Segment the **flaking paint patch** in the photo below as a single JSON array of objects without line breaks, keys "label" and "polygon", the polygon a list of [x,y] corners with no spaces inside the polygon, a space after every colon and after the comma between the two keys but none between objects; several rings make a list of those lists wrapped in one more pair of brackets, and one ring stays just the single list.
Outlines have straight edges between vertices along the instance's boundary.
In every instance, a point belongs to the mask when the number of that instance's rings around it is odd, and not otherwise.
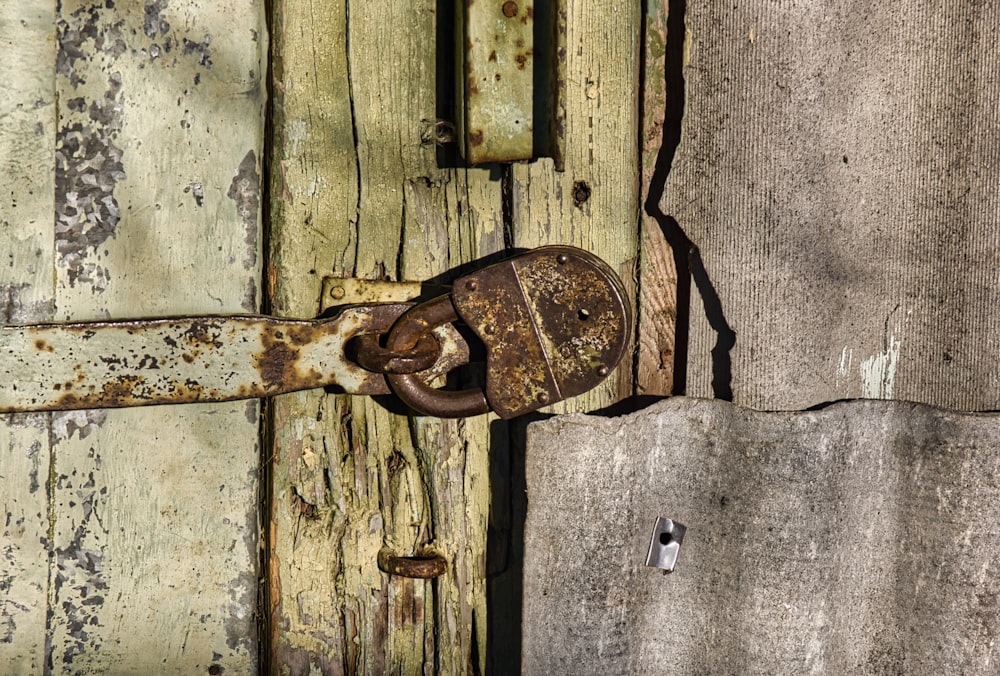
[{"label": "flaking paint patch", "polygon": [[80,410],[56,412],[52,414],[51,429],[52,444],[63,440],[71,439],[75,432],[80,440],[84,439],[103,425],[107,418],[107,409],[90,409],[88,410]]},{"label": "flaking paint patch", "polygon": [[256,634],[256,618],[251,610],[256,607],[258,589],[256,575],[248,572],[242,572],[230,583],[230,604],[225,610],[225,618],[226,643],[230,649],[253,654],[255,650],[254,641]]},{"label": "flaking paint patch", "polygon": [[[101,99],[88,102],[84,96],[70,99],[63,113],[56,140],[55,175],[56,190],[55,201],[56,218],[55,241],[59,265],[66,269],[70,287],[85,282],[100,292],[107,288],[109,274],[107,269],[88,259],[106,240],[114,236],[121,214],[119,204],[114,194],[116,184],[124,178],[123,151],[115,142],[122,128],[123,115],[121,74],[112,70],[107,76],[107,87]],[[57,22],[57,73],[68,80],[74,90],[87,83],[84,76],[93,51],[97,48],[112,63],[127,50],[121,30],[124,21],[104,22],[99,7],[82,7]]]},{"label": "flaking paint patch", "polygon": [[170,25],[163,15],[163,10],[167,8],[168,0],[146,0],[144,7],[144,32],[148,37],[153,38],[158,34],[165,35],[170,31]]},{"label": "flaking paint patch", "polygon": [[244,268],[248,270],[254,270],[257,260],[258,218],[260,203],[260,178],[257,168],[256,159],[254,151],[250,150],[241,161],[226,196],[235,202],[237,214],[244,224],[246,231],[245,241],[247,245],[247,252],[243,262]]},{"label": "flaking paint patch", "polygon": [[[68,535],[65,545],[53,547],[53,558],[56,567],[53,579],[54,602],[58,612],[50,618],[62,626],[66,635],[59,643],[62,664],[71,665],[78,656],[97,652],[101,649],[103,637],[101,618],[101,608],[110,589],[105,577],[104,550],[95,543],[106,541],[108,533],[100,514],[100,507],[107,494],[107,487],[98,488],[94,473],[100,470],[101,458],[92,447],[88,453],[93,469],[84,475],[75,469],[69,474],[61,474],[56,481],[56,489],[63,495],[70,496],[70,505],[75,513],[75,526]],[[47,662],[54,665],[56,644],[47,639]]]},{"label": "flaking paint patch", "polygon": [[862,398],[879,399],[891,399],[893,395],[901,344],[894,336],[889,336],[887,349],[883,352],[863,361],[860,367]]},{"label": "flaking paint patch", "polygon": [[48,430],[49,416],[49,412],[29,412],[25,413],[0,414],[0,420],[13,429],[24,429],[33,428],[42,431]]},{"label": "flaking paint patch", "polygon": [[241,303],[241,307],[248,312],[255,313],[259,311],[257,296],[258,284],[256,274],[250,276]]},{"label": "flaking paint patch", "polygon": [[0,284],[0,323],[27,323],[43,321],[50,317],[55,308],[53,299],[24,302],[22,294],[31,286],[25,283],[15,284]]},{"label": "flaking paint patch", "polygon": [[5,528],[3,532],[4,542],[0,549],[2,556],[2,567],[0,567],[0,644],[13,644],[17,627],[17,620],[19,616],[29,617],[34,609],[18,602],[10,596],[16,579],[14,571],[19,570],[18,549],[11,540],[9,530],[11,526],[23,528],[23,517],[13,524],[10,523],[12,515],[8,513],[6,517]]}]

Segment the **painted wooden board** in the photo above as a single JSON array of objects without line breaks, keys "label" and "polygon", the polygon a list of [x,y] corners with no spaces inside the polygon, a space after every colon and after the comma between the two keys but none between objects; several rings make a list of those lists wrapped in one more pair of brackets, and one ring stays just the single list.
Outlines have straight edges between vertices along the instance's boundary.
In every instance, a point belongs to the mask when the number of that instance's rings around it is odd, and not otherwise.
[{"label": "painted wooden board", "polygon": [[[561,416],[528,427],[524,674],[591,674],[671,673],[837,673],[868,674],[993,673],[1000,657],[998,599],[1000,595],[1000,418],[995,414],[964,414],[906,402],[850,401],[807,412],[758,412],[723,402],[677,397],[624,417]],[[673,574],[644,566],[656,518],[669,517],[687,527]]]},{"label": "painted wooden board", "polygon": [[[4,212],[4,242],[22,243],[12,266],[23,278],[36,250],[44,263],[37,280],[10,278],[21,296],[10,295],[6,321],[40,319],[17,312],[30,299],[48,308],[44,315],[60,320],[258,310],[260,294],[260,178],[264,93],[261,81],[267,49],[262,2],[236,1],[208,4],[195,0],[160,0],[143,4],[71,1],[32,20],[36,36],[30,47],[13,47],[23,72],[51,85],[36,97],[42,133],[31,143],[48,148],[46,161],[38,160],[36,188],[49,200],[35,210],[39,225]],[[19,665],[30,654],[36,671],[83,671],[183,673],[199,670],[253,671],[256,665],[259,534],[257,516],[258,404],[239,403],[112,411],[80,411],[33,418],[47,441],[24,481],[34,501],[22,540],[30,536],[44,546],[42,597],[11,602],[30,608],[23,626],[36,628],[29,637],[18,633],[3,647]],[[24,430],[0,427],[4,458],[22,449]],[[24,132],[3,128],[1,145],[25,144]],[[11,23],[32,18],[30,10],[3,10]],[[14,200],[31,189],[15,180],[8,191]],[[49,54],[33,54],[47,43]],[[11,545],[5,526],[3,547]]]},{"label": "painted wooden board", "polygon": [[[555,172],[551,159],[512,166],[512,245],[519,247],[534,247],[550,243],[572,244],[593,252],[605,260],[625,282],[632,299],[637,298],[639,230],[640,166],[638,140],[642,15],[640,3],[612,4],[580,0],[566,3],[565,162],[565,172]],[[593,391],[551,408],[560,411],[593,410],[633,394],[633,374],[630,368],[619,368],[607,381]]]},{"label": "painted wooden board", "polygon": [[692,289],[687,391],[691,395],[723,397],[756,408],[791,409],[852,397],[908,399],[961,409],[990,410],[1000,408],[1000,314],[1000,230],[996,226],[1000,111],[1000,50],[995,39],[1000,7],[975,1],[873,5],[846,0],[826,3],[779,3],[757,0],[735,6],[712,3],[687,3],[686,26],[691,38],[683,71],[684,114],[678,150],[660,206],[692,244]]},{"label": "painted wooden board", "polygon": [[[274,255],[267,286],[275,314],[302,316],[317,312],[324,275],[448,281],[463,264],[511,248],[561,242],[587,246],[631,278],[636,264],[638,233],[637,95],[640,11],[591,1],[570,2],[570,124],[567,142],[575,154],[566,175],[553,175],[551,161],[516,167],[452,168],[456,161],[430,141],[434,120],[451,113],[437,92],[452,86],[451,48],[436,54],[447,41],[447,3],[378,1],[361,3],[282,0],[274,4],[275,139],[271,193]],[[270,510],[269,570],[272,671],[291,674],[360,672],[509,673],[517,670],[520,602],[518,452],[521,423],[509,426],[490,417],[445,422],[392,414],[378,402],[309,393],[280,398],[273,403],[273,483]],[[384,546],[404,555],[428,548],[446,556],[449,571],[432,583],[389,578],[378,570],[375,559]],[[611,387],[567,405],[591,411],[632,393],[627,368]],[[576,180],[592,182],[597,196],[593,204],[577,207],[570,196]]]},{"label": "painted wooden board", "polygon": [[[485,570],[482,553],[488,510],[488,419],[460,422],[408,421],[366,398],[329,397],[321,392],[282,397],[273,404],[274,472],[271,506],[270,572],[273,670],[284,673],[417,672],[464,673],[485,642]],[[421,139],[435,115],[434,3],[413,5],[384,1],[345,6],[287,0],[275,4],[275,141],[273,198],[273,267],[268,274],[274,313],[302,317],[318,311],[323,275],[422,280],[503,248],[499,182],[489,180],[489,170],[453,172],[437,168],[436,148]],[[432,583],[389,578],[377,569],[377,554],[385,546],[404,556],[426,546],[442,551],[450,561],[447,575]]]},{"label": "painted wooden board", "polygon": [[[0,100],[0,174],[5,188],[0,193],[0,322],[43,321],[50,318],[54,309],[54,157],[56,118],[54,75],[55,2],[37,2],[29,8],[13,2],[0,5],[0,80],[7,84]],[[51,460],[49,418],[46,414],[0,415],[0,564],[0,670],[10,673],[42,673],[46,656],[46,610],[49,576],[49,469]]]}]

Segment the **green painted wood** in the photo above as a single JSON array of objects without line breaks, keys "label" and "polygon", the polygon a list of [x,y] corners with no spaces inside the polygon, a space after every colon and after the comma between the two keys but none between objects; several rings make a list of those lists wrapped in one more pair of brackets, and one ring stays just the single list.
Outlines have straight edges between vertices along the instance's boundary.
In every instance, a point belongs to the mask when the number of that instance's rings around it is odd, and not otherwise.
[{"label": "green painted wood", "polygon": [[[635,302],[639,230],[640,167],[638,138],[642,12],[640,3],[619,4],[580,0],[566,0],[566,80],[563,98],[566,108],[565,172],[555,172],[552,159],[513,165],[512,198],[513,220],[511,225],[513,246],[529,248],[551,243],[571,244],[589,250],[604,259],[623,279]],[[633,375],[628,365],[619,369],[597,389],[551,408],[558,411],[586,411],[603,407],[633,394]]]},{"label": "green painted wood", "polygon": [[[6,3],[0,6],[0,81],[5,82],[5,93],[0,99],[0,170],[4,189],[0,191],[0,322],[19,322],[49,320],[54,308],[54,168],[53,164],[56,116],[54,72],[56,59],[55,40],[55,1],[30,4]],[[49,583],[48,548],[50,537],[48,480],[51,460],[48,414],[0,415],[0,550],[0,669],[9,673],[42,673],[45,664],[47,596]]]},{"label": "green painted wood", "polygon": [[[4,173],[3,242],[6,321],[86,319],[174,314],[255,311],[260,297],[260,186],[266,44],[263,2],[179,0],[114,4],[71,0],[42,11],[29,4],[7,7],[0,16],[5,68],[15,74],[20,107],[0,119],[0,147],[17,149],[18,171]],[[0,474],[13,470],[9,483],[32,497],[31,509],[10,510],[15,529],[5,526],[0,548],[35,564],[43,582],[28,580],[3,600],[3,609],[23,607],[10,643],[0,642],[3,672],[36,671],[189,673],[213,668],[243,673],[256,670],[258,565],[258,405],[242,403],[111,411],[79,411],[28,418],[39,430],[27,430],[24,417],[0,426]],[[35,453],[25,434],[47,441]]]},{"label": "green painted wood", "polygon": [[[484,554],[489,497],[487,453],[489,420],[416,422],[388,412],[375,402],[310,393],[276,399],[273,408],[274,460],[271,517],[270,567],[273,668],[284,673],[415,672],[465,673],[485,656],[486,602]],[[291,0],[275,4],[275,118],[272,299],[275,313],[301,316],[317,310],[324,275],[423,280],[503,248],[501,187],[488,170],[456,171],[438,168],[435,146],[422,141],[429,120],[436,117],[435,36],[435,3],[400,4],[386,1],[336,6]],[[405,555],[427,546],[443,552],[449,561],[449,572],[435,583],[389,579],[375,564],[383,546]]]},{"label": "green painted wood", "polygon": [[[305,317],[319,309],[324,275],[414,280],[446,279],[459,266],[510,247],[572,242],[595,251],[632,279],[637,257],[639,184],[637,108],[640,8],[609,6],[593,1],[570,3],[570,122],[567,143],[574,173],[554,174],[551,160],[511,167],[451,168],[427,136],[434,119],[447,115],[435,93],[453,82],[451,60],[438,58],[443,3],[378,0],[363,3],[280,0],[273,7],[274,137],[271,192],[272,248],[267,287],[275,314]],[[268,559],[271,668],[275,673],[478,673],[516,669],[519,602],[518,493],[510,468],[517,465],[518,433],[489,415],[455,422],[395,415],[373,400],[310,392],[274,399],[270,415],[272,474]],[[377,554],[386,546],[403,555],[429,549],[445,555],[449,571],[433,583],[390,578],[377,569]],[[590,411],[632,394],[627,366],[611,386],[567,405]],[[594,203],[577,207],[571,197],[575,180],[589,181],[596,191]]]}]

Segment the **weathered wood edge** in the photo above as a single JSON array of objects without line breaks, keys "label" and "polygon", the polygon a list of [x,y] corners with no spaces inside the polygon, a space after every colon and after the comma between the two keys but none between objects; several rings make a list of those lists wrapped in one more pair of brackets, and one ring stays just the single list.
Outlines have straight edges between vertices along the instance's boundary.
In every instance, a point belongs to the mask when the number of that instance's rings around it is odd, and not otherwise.
[{"label": "weathered wood edge", "polygon": [[634,389],[638,395],[670,396],[674,389],[675,339],[677,320],[677,269],[666,233],[671,227],[659,209],[659,200],[662,194],[671,161],[673,130],[664,129],[668,96],[681,94],[667,90],[668,0],[645,0],[643,43],[641,129],[642,205],[640,227],[639,297],[638,302],[637,333],[638,351]]}]

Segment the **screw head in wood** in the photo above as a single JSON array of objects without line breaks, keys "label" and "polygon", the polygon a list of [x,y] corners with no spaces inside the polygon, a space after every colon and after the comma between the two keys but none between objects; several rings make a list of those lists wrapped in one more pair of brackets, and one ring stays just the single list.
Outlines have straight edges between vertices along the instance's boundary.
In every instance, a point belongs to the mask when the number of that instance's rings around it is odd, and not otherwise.
[{"label": "screw head in wood", "polygon": [[518,11],[518,7],[517,3],[512,0],[509,0],[503,4],[502,9],[503,13],[506,17],[511,18],[517,15]]}]

